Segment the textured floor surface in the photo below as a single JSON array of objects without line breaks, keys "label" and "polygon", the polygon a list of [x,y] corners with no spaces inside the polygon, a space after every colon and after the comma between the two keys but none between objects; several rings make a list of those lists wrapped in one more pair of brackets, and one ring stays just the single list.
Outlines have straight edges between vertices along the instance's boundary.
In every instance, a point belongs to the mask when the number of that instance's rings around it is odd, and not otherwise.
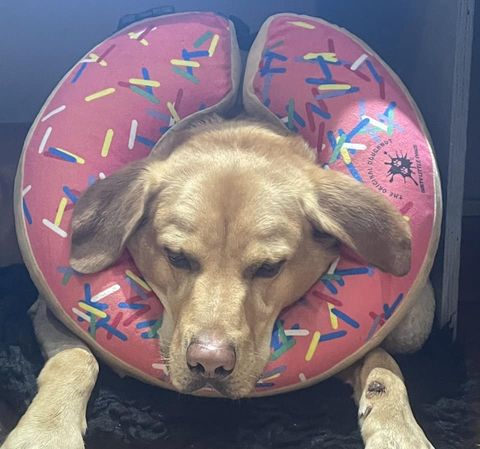
[{"label": "textured floor surface", "polygon": [[[363,447],[356,423],[356,412],[348,387],[335,380],[329,380],[307,390],[270,398],[235,402],[188,397],[150,387],[131,379],[121,379],[102,365],[101,374],[88,409],[87,449],[114,447],[178,449],[183,448],[210,449],[319,448],[350,449]],[[443,333],[436,333],[421,352],[413,356],[399,358],[406,379],[412,405],[418,420],[437,449],[467,449],[479,447],[480,366],[478,352],[480,334],[477,328],[475,333],[463,335],[462,342],[452,347]],[[35,378],[41,367],[42,361],[26,311],[35,298],[35,290],[23,266],[19,265],[0,270],[0,399],[0,440],[23,412],[35,392]],[[473,317],[475,309],[465,315]]]}]

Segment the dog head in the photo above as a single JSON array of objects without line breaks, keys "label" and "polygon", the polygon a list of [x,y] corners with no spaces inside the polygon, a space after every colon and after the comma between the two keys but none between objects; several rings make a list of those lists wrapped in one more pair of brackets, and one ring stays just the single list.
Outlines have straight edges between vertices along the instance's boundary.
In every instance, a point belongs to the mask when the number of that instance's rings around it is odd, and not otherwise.
[{"label": "dog head", "polygon": [[192,392],[208,383],[228,397],[241,397],[250,393],[269,359],[272,327],[281,310],[302,296],[338,256],[340,244],[348,246],[369,262],[383,270],[399,276],[407,273],[410,266],[410,231],[407,223],[386,199],[343,174],[319,168],[302,138],[254,122],[214,120],[174,134],[160,144],[158,155],[135,163],[90,187],[75,206],[72,227],[71,267],[82,273],[94,273],[111,266],[127,246],[140,271],[164,304],[165,313],[160,335],[161,350],[167,357],[171,380],[176,388],[185,392]]}]

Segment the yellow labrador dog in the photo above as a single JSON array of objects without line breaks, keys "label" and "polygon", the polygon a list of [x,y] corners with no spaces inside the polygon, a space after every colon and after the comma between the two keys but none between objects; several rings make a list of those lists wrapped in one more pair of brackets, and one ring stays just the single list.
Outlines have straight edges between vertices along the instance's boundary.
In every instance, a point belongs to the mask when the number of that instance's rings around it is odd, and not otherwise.
[{"label": "yellow labrador dog", "polygon": [[[269,359],[272,328],[281,310],[295,301],[322,275],[337,256],[341,244],[348,246],[380,269],[401,276],[410,269],[410,233],[408,224],[386,199],[340,173],[321,169],[315,163],[313,153],[302,138],[271,125],[245,119],[225,120],[216,117],[198,122],[189,128],[170,132],[151,157],[133,164],[90,187],[75,207],[72,228],[71,266],[81,273],[94,273],[112,266],[127,247],[144,276],[159,297],[165,298],[165,314],[160,339],[174,387],[183,392],[192,392],[208,384],[229,398],[239,398],[250,394]],[[49,315],[41,298],[32,311],[36,333],[48,360],[38,379],[39,391],[28,410],[4,444],[3,449],[82,449],[86,406],[97,375],[98,365],[91,352]],[[384,349],[377,348],[341,376],[353,386],[355,399],[359,406],[359,422],[367,449],[427,449],[432,447],[413,416],[399,367]],[[428,285],[412,310],[385,343],[394,350],[409,351],[417,349],[423,344],[431,328],[433,314],[433,295]],[[338,197],[350,199],[344,207]]]}]

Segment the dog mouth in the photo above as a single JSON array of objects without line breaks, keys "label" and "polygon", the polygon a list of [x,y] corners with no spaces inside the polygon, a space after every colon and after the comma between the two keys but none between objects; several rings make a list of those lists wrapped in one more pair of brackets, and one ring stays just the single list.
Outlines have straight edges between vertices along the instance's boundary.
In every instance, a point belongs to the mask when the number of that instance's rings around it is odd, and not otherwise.
[{"label": "dog mouth", "polygon": [[215,392],[226,398],[231,399],[235,399],[239,398],[239,394],[234,392],[230,387],[228,381],[219,381],[203,379],[194,379],[187,384],[183,389],[182,387],[183,392],[187,394],[193,394],[201,392]]}]

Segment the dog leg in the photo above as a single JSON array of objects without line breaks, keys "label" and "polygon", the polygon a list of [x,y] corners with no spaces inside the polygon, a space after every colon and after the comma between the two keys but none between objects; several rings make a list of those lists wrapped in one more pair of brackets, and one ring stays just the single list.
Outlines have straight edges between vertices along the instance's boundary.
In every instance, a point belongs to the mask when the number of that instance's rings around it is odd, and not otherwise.
[{"label": "dog leg", "polygon": [[38,378],[38,392],[24,415],[7,438],[1,449],[84,449],[83,436],[86,429],[86,407],[98,373],[98,365],[95,358],[85,345],[60,324],[47,309],[45,302],[40,298],[34,305],[30,312],[32,316],[35,332],[47,361]]},{"label": "dog leg", "polygon": [[435,300],[433,288],[431,282],[428,280],[423,288],[419,292],[416,298],[412,300],[412,305],[403,319],[391,333],[386,338],[382,344],[382,347],[391,354],[399,354],[412,353],[418,351],[423,345],[429,337],[433,323],[435,311]]},{"label": "dog leg", "polygon": [[400,369],[392,357],[382,349],[378,348],[371,352],[359,363],[339,376],[352,385],[354,390],[354,398],[359,407],[358,418],[361,432],[365,445],[365,449],[433,449],[433,447],[416,421],[411,409],[406,389]]}]

